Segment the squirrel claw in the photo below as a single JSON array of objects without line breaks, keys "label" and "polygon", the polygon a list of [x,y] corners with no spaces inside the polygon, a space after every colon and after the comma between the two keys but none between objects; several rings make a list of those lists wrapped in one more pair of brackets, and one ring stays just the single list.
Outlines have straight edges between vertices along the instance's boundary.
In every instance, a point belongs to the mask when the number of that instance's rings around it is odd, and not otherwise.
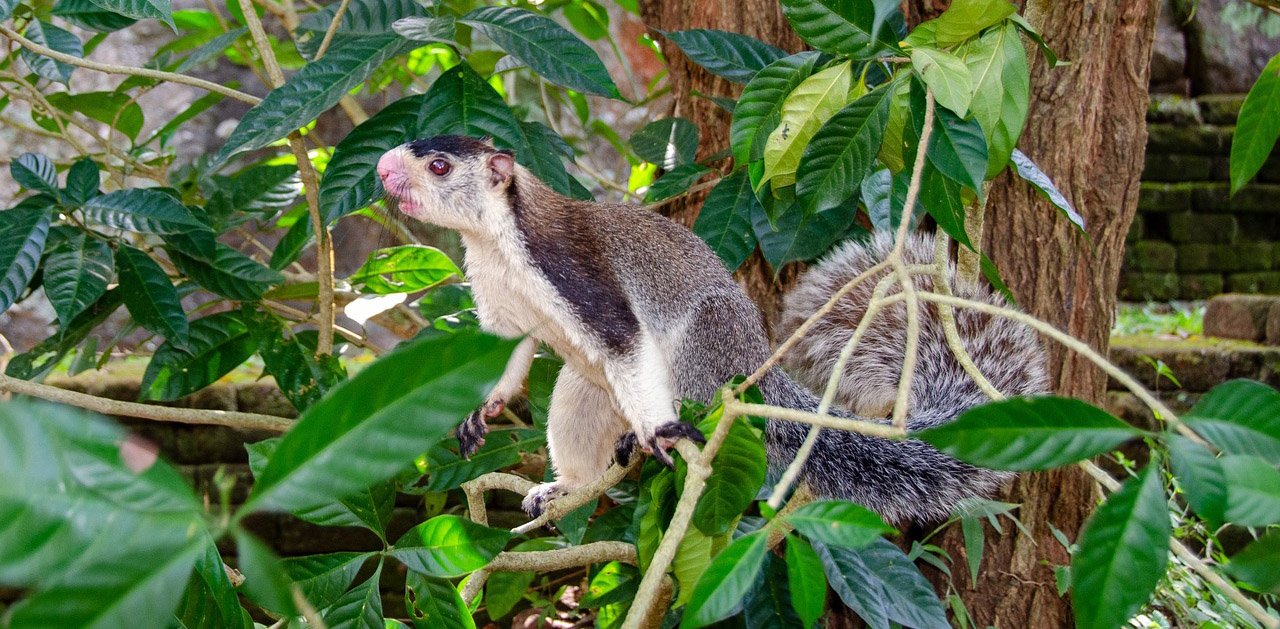
[{"label": "squirrel claw", "polygon": [[530,489],[522,503],[523,510],[532,518],[536,518],[542,515],[551,501],[569,493],[561,488],[558,483],[552,482],[538,485]]},{"label": "squirrel claw", "polygon": [[616,441],[614,454],[616,463],[622,467],[626,467],[631,463],[631,458],[635,452],[638,443],[638,439],[634,432],[627,432]]},{"label": "squirrel claw", "polygon": [[697,428],[690,424],[678,421],[664,423],[656,429],[653,436],[648,440],[646,449],[650,451],[654,458],[668,468],[674,468],[674,461],[669,452],[680,439],[688,439],[700,444],[706,444],[706,438]]},{"label": "squirrel claw", "polygon": [[468,459],[484,445],[485,441],[484,436],[488,431],[484,409],[478,409],[468,415],[467,419],[457,428],[456,432],[461,456]]}]

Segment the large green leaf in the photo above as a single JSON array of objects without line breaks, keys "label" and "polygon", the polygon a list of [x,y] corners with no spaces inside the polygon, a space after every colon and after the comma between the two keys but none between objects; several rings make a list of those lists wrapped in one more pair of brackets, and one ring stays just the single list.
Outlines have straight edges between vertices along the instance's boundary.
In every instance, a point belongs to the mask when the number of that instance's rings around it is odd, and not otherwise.
[{"label": "large green leaf", "polygon": [[528,10],[514,7],[482,7],[468,13],[458,20],[481,31],[505,51],[553,83],[581,92],[612,98],[620,98],[618,90],[600,59],[592,49],[553,20]]},{"label": "large green leaf", "polygon": [[90,0],[58,0],[52,10],[52,14],[82,28],[102,32],[113,32],[131,26],[136,20],[105,9],[95,4]]},{"label": "large green leaf", "polygon": [[243,509],[297,510],[322,505],[366,488],[397,473],[432,446],[483,400],[490,387],[496,382],[515,343],[464,331],[453,335],[416,341],[401,347],[365,368],[354,378],[334,388],[326,397],[309,408],[283,439]]},{"label": "large green leaf", "polygon": [[1015,148],[1012,152],[1010,162],[1018,176],[1030,184],[1045,198],[1052,204],[1079,229],[1084,233],[1085,225],[1083,217],[1079,215],[1067,199],[1056,187],[1048,176],[1025,154]]},{"label": "large green leaf", "polygon": [[[412,0],[351,0],[346,7],[329,49],[349,40],[389,35],[395,32],[394,25],[396,21],[406,18],[427,16],[426,8]],[[339,7],[338,3],[328,3],[319,10],[309,13],[299,21],[297,32],[298,49],[308,59],[313,58],[329,27]]]},{"label": "large green leaf", "polygon": [[[445,491],[459,487],[464,483],[486,473],[505,468],[520,462],[522,453],[534,451],[545,445],[545,432],[535,429],[492,429],[480,449],[466,459],[440,444],[427,453],[427,481],[425,488],[430,491]],[[447,444],[454,445],[452,440],[446,440]]]},{"label": "large green leaf", "polygon": [[970,105],[970,110],[984,132],[987,142],[988,164],[985,176],[990,179],[1006,168],[1025,124],[1029,103],[1029,71],[1025,49],[1016,26],[1009,24],[983,34],[980,38],[961,47],[957,53],[969,69],[974,83],[974,93]]},{"label": "large green leaf", "polygon": [[42,207],[26,207],[0,212],[0,288],[0,312],[7,310],[18,298],[34,276],[39,264],[49,230],[50,220],[50,210]]},{"label": "large green leaf", "polygon": [[1273,594],[1280,594],[1280,570],[1275,569],[1280,563],[1280,530],[1272,529],[1241,551],[1231,557],[1225,569],[1234,576],[1252,585],[1259,591]]},{"label": "large green leaf", "polygon": [[142,19],[153,18],[165,23],[176,30],[172,15],[172,8],[170,0],[92,0],[92,2],[102,8],[121,15],[136,19]]},{"label": "large green leaf", "polygon": [[1051,469],[1110,451],[1125,441],[1141,434],[1138,430],[1100,409],[1080,400],[1052,396],[1012,398],[975,407],[965,412],[956,420],[918,433],[915,436],[966,462],[992,468],[1018,471]]},{"label": "large green leaf", "polygon": [[300,588],[303,594],[312,605],[321,608],[328,607],[342,595],[354,580],[361,567],[374,554],[367,552],[339,552],[286,558],[281,561],[281,567],[290,580]]},{"label": "large green leaf", "polygon": [[[83,44],[77,36],[52,24],[42,21],[31,21],[25,31],[24,36],[33,42],[47,47],[55,51],[79,58],[84,58]],[[30,70],[40,77],[65,84],[69,82],[74,66],[31,51],[22,47],[17,53]]]},{"label": "large green leaf", "polygon": [[187,584],[185,593],[173,614],[176,625],[182,629],[253,629],[253,622],[248,613],[241,605],[235,588],[231,583],[226,569],[215,543],[210,539],[196,559],[195,568]]},{"label": "large green leaf", "polygon": [[950,53],[940,50],[919,45],[911,50],[912,65],[926,85],[931,89],[938,104],[951,110],[961,117],[967,116],[973,92],[973,80],[969,69],[962,60]]},{"label": "large green leaf", "polygon": [[388,553],[414,571],[437,577],[455,577],[463,575],[483,567],[499,553],[512,536],[508,531],[490,528],[455,515],[439,515],[413,528],[398,540]]},{"label": "large green leaf", "polygon": [[1077,626],[1086,629],[1111,629],[1122,626],[1147,600],[1164,573],[1168,559],[1171,525],[1161,478],[1157,466],[1153,465],[1143,470],[1139,476],[1128,480],[1120,490],[1110,496],[1092,515],[1081,534],[1079,548],[1072,561],[1071,570],[1073,605]]},{"label": "large green leaf", "polygon": [[851,233],[866,232],[853,223],[857,210],[856,203],[848,202],[824,211],[807,215],[797,210],[789,210],[781,212],[775,224],[771,223],[769,217],[762,207],[752,218],[753,228],[762,253],[776,273],[787,263],[796,260],[810,260],[823,254],[834,244]]},{"label": "large green leaf", "polygon": [[841,600],[854,611],[873,629],[888,629],[891,622],[919,629],[941,629],[950,627],[945,611],[929,583],[906,555],[889,540],[880,538],[864,548],[854,549],[829,547],[819,543],[814,543],[814,548],[821,559],[828,581]]},{"label": "large green leaf", "polygon": [[845,106],[849,99],[852,76],[851,64],[846,62],[822,71],[809,77],[799,84],[787,97],[782,107],[779,126],[769,134],[764,150],[764,174],[758,186],[769,180],[776,189],[795,183],[797,170],[805,147],[827,119]]},{"label": "large green leaf", "polygon": [[432,627],[442,629],[474,629],[476,625],[471,611],[451,582],[445,579],[427,576],[411,570],[407,575],[405,598],[407,610],[416,627]]},{"label": "large green leaf", "polygon": [[750,256],[756,245],[756,238],[752,225],[752,217],[756,214],[763,214],[763,209],[755,195],[746,169],[740,169],[719,182],[707,196],[692,228],[694,233],[703,239],[720,258],[728,269],[735,270]]},{"label": "large green leaf", "polygon": [[932,21],[934,35],[938,44],[945,47],[949,47],[967,40],[987,28],[999,23],[1016,11],[1017,7],[1005,0],[957,0],[941,15]]},{"label": "large green leaf", "polygon": [[[78,113],[109,126],[132,141],[136,139],[145,122],[143,110],[135,101],[135,96],[126,93],[101,91],[99,92],[82,92],[74,94],[63,92],[49,94],[46,98],[53,107],[68,113]],[[52,132],[59,132],[58,122],[37,113],[33,118],[38,125]]]},{"label": "large green leaf", "polygon": [[5,370],[5,374],[22,379],[32,379],[49,372],[72,350],[76,348],[88,335],[94,329],[116,311],[123,302],[122,291],[117,287],[107,291],[102,297],[74,319],[70,324],[62,326],[58,333],[43,340],[27,352],[13,356]]},{"label": "large green leaf", "polygon": [[1233,380],[1217,386],[1201,398],[1183,419],[1186,424],[1225,453],[1259,455],[1273,464],[1280,464],[1280,392],[1259,382],[1244,380]]},{"label": "large green leaf", "polygon": [[690,163],[679,166],[666,172],[649,186],[645,192],[644,203],[652,203],[672,198],[685,193],[695,184],[712,171],[708,168],[695,163]]},{"label": "large green leaf", "polygon": [[191,245],[198,248],[192,255],[212,256],[215,249],[213,230],[174,198],[160,191],[147,189],[126,189],[97,196],[85,202],[82,209],[87,218],[111,228],[161,235],[182,234],[190,236]]},{"label": "large green leaf", "polygon": [[406,50],[407,42],[396,34],[348,39],[332,47],[321,60],[310,63],[285,83],[267,94],[263,101],[245,114],[222,148],[212,159],[211,168],[220,166],[237,153],[262,148],[307,124],[335,104],[352,89],[367,79],[381,64]]},{"label": "large green leaf", "polygon": [[1269,61],[1248,93],[1241,107],[1233,136],[1230,159],[1230,174],[1232,193],[1236,192],[1254,176],[1271,154],[1277,140],[1280,136],[1280,52]]},{"label": "large green leaf", "polygon": [[736,540],[714,557],[693,589],[693,594],[684,613],[681,627],[701,627],[730,616],[740,604],[742,599],[754,583],[761,569],[767,548],[767,535],[765,531],[758,531]]},{"label": "large green leaf", "polygon": [[606,564],[599,570],[591,580],[589,586],[580,603],[582,607],[593,608],[623,601],[629,602],[634,599],[641,576],[635,567],[621,562],[614,561]]},{"label": "large green leaf", "polygon": [[720,541],[705,535],[695,527],[690,527],[679,543],[671,565],[672,572],[679,586],[679,590],[675,599],[675,606],[684,605],[690,602],[695,592],[695,584],[699,582],[710,564]]},{"label": "large green leaf", "polygon": [[699,132],[696,125],[686,118],[669,117],[657,120],[646,125],[634,133],[629,140],[630,145],[641,158],[666,170],[671,170],[681,165],[692,163],[696,157],[699,141]]},{"label": "large green leaf", "polygon": [[668,37],[693,61],[711,73],[731,81],[742,83],[748,82],[764,67],[786,56],[784,51],[752,37],[736,33],[711,29],[693,29],[666,33]]},{"label": "large green leaf", "polygon": [[832,208],[849,200],[850,192],[859,185],[874,163],[883,139],[893,92],[893,84],[881,86],[844,107],[824,123],[804,149],[799,164],[796,192],[801,208],[806,212],[816,212]]},{"label": "large green leaf", "polygon": [[820,57],[818,53],[809,51],[800,53],[775,61],[758,72],[745,87],[733,112],[733,119],[730,130],[730,142],[736,164],[742,166],[763,156],[766,140],[780,122],[782,109],[788,95],[802,82],[811,76]]},{"label": "large green leaf", "polygon": [[208,290],[229,298],[244,301],[258,300],[266,290],[283,282],[284,278],[280,273],[261,264],[236,249],[216,242],[215,254],[210,258],[202,260],[182,254],[175,248],[169,248],[170,258],[181,272]]},{"label": "large green leaf", "polygon": [[462,272],[448,256],[437,248],[422,245],[403,245],[373,251],[364,264],[347,279],[352,285],[363,286],[365,291],[377,294],[410,293],[428,289],[450,278],[461,277]]},{"label": "large green leaf", "polygon": [[[988,151],[982,128],[975,118],[962,119],[947,109],[937,109],[926,155],[930,164],[948,178],[975,192],[981,192],[988,161]],[[923,119],[913,119],[917,138],[922,131]],[[919,93],[920,106],[923,111],[923,93]]]},{"label": "large green leaf", "polygon": [[165,337],[167,341],[180,348],[188,348],[188,335],[189,325],[177,291],[163,269],[144,252],[126,245],[120,245],[115,254],[115,264],[124,302],[135,321],[144,328]]},{"label": "large green leaf", "polygon": [[893,33],[884,31],[883,27],[898,10],[898,3],[891,0],[781,0],[784,14],[795,30],[808,44],[824,52],[852,56],[856,58],[868,58],[883,50],[896,48]]},{"label": "large green leaf", "polygon": [[1197,513],[1214,526],[1219,526],[1225,521],[1229,487],[1220,461],[1210,449],[1179,435],[1169,435],[1167,439],[1170,451],[1172,468],[1188,502]]},{"label": "large green leaf", "polygon": [[347,378],[346,369],[336,356],[328,355],[316,355],[318,333],[313,330],[292,332],[278,325],[257,325],[254,330],[259,342],[259,351],[264,363],[264,372],[272,376],[285,396],[296,409],[303,411],[320,399],[326,392]]},{"label": "large green leaf", "polygon": [[[761,575],[742,599],[741,621],[748,627],[782,627],[803,629],[805,625],[792,606],[792,596],[787,575],[787,567],[782,557],[775,554],[766,553]],[[821,568],[818,564],[818,574],[821,575]],[[822,582],[825,589],[825,577]]]},{"label": "large green leaf", "polygon": [[807,504],[786,517],[787,522],[794,526],[796,530],[805,535],[810,539],[832,547],[851,548],[865,547],[886,534],[892,534],[897,532],[894,528],[884,523],[880,516],[864,507],[850,502],[838,500],[826,500]]},{"label": "large green leaf", "polygon": [[804,627],[812,627],[825,610],[827,583],[821,560],[808,542],[797,536],[787,536],[785,553],[788,583],[792,606],[801,619]]},{"label": "large green leaf", "polygon": [[1230,455],[1222,458],[1221,462],[1227,486],[1227,504],[1226,519],[1240,526],[1264,526],[1280,522],[1280,472],[1270,463],[1260,457],[1249,455]]},{"label": "large green leaf", "polygon": [[10,163],[10,173],[15,182],[28,190],[47,193],[57,199],[60,195],[57,174],[55,165],[48,157],[42,154],[29,152],[21,155]]},{"label": "large green leaf", "polygon": [[280,558],[263,542],[241,529],[234,532],[237,551],[238,567],[245,577],[242,592],[248,597],[266,609],[280,614],[294,615],[298,613],[294,596],[297,586],[291,582],[283,568]]},{"label": "large green leaf", "polygon": [[219,313],[190,322],[188,342],[183,350],[167,342],[157,349],[149,363],[140,385],[140,399],[145,400],[173,400],[198,391],[239,366],[256,351],[257,346],[244,319],[239,313],[232,311]]},{"label": "large green leaf", "polygon": [[[336,146],[320,185],[319,195],[321,211],[327,223],[369,205],[381,189],[374,175],[377,162],[385,152],[415,137],[422,123],[421,111],[428,96],[424,94],[403,98],[386,107],[355,128]],[[443,76],[436,81],[436,86],[446,80]]]},{"label": "large green leaf", "polygon": [[66,181],[66,201],[77,205],[82,204],[99,194],[100,172],[98,165],[90,158],[82,158],[73,164],[68,171]]},{"label": "large green leaf", "polygon": [[61,324],[66,327],[73,319],[101,297],[114,277],[113,253],[109,245],[95,237],[86,237],[85,232],[76,230],[71,237],[51,247],[45,260],[43,285],[47,296]]},{"label": "large green leaf", "polygon": [[384,629],[383,609],[379,583],[383,567],[379,564],[372,574],[363,582],[344,594],[327,609],[322,612],[322,616],[327,626],[333,629]]},{"label": "large green leaf", "polygon": [[725,534],[753,501],[764,483],[767,469],[764,443],[747,422],[735,420],[712,465],[712,473],[707,477],[705,487],[694,511],[693,524],[709,537]]}]

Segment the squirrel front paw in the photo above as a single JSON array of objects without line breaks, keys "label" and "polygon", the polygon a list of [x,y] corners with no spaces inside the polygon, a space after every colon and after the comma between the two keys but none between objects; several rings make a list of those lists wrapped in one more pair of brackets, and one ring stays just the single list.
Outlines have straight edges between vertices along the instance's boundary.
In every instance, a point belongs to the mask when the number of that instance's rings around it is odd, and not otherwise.
[{"label": "squirrel front paw", "polygon": [[617,464],[622,467],[627,467],[630,463],[637,447],[638,443],[638,439],[634,432],[627,431],[615,443],[614,457]]},{"label": "squirrel front paw", "polygon": [[679,421],[671,421],[658,426],[650,437],[646,440],[643,449],[668,468],[674,468],[674,461],[668,451],[681,439],[687,439],[702,444],[706,444],[706,438],[698,429],[691,424]]},{"label": "squirrel front paw", "polygon": [[557,498],[567,495],[568,491],[556,482],[539,484],[529,490],[522,503],[523,510],[532,518],[538,518],[546,509],[547,505]]},{"label": "squirrel front paw", "polygon": [[456,430],[456,435],[459,442],[460,454],[468,460],[485,442],[484,438],[488,431],[487,420],[501,414],[506,405],[505,400],[497,399],[489,399],[483,406],[469,414],[467,418]]}]

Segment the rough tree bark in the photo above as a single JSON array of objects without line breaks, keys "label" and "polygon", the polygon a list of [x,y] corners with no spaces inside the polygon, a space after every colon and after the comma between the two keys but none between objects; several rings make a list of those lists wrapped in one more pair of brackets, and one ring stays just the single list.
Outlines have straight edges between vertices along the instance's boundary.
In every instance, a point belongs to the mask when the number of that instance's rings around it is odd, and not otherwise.
[{"label": "rough tree bark", "polygon": [[[672,31],[696,28],[711,28],[736,32],[752,36],[790,52],[801,51],[804,45],[785,20],[778,0],[641,0],[639,4],[642,19],[655,39],[664,41],[656,30]],[[662,48],[669,65],[669,80],[673,96],[670,114],[688,118],[698,126],[701,138],[699,160],[728,147],[731,116],[708,99],[696,97],[693,93],[736,98],[741,90],[741,86],[712,75],[687,59],[674,44],[666,42]],[[776,281],[768,265],[758,251],[738,270],[737,279],[765,312],[767,322],[771,324],[778,314],[783,287],[790,284],[798,273],[797,264],[788,265]],[[664,206],[661,211],[668,216],[691,227],[707,194],[703,192]]]}]

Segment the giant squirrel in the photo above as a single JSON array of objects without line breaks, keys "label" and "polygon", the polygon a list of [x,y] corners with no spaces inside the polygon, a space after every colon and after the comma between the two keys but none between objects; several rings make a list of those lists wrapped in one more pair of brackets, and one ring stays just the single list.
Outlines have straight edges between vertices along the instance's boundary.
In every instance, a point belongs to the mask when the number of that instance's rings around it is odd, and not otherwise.
[{"label": "giant squirrel", "polygon": [[[682,398],[706,402],[731,378],[757,370],[771,352],[761,313],[706,244],[686,228],[641,206],[574,200],[555,193],[507,152],[480,140],[458,136],[440,136],[411,142],[388,151],[377,164],[379,178],[404,215],[459,232],[465,251],[464,263],[482,329],[509,338],[522,338],[487,400],[457,430],[463,455],[469,455],[482,444],[487,421],[520,393],[540,342],[564,359],[548,409],[547,442],[556,480],[533,487],[524,500],[525,510],[536,516],[553,499],[599,478],[615,458],[615,444],[636,443],[668,467],[673,462],[668,451],[681,438],[701,440],[701,433],[678,417],[677,404]],[[994,491],[1009,475],[963,463],[918,440],[893,441],[851,432],[823,429],[801,475],[818,496],[855,500],[891,521],[944,518],[960,499]],[[956,319],[965,347],[995,387],[1008,396],[1041,393],[1045,387],[1044,353],[1034,332],[1019,324],[963,310]],[[853,411],[883,411],[895,394],[904,351],[905,307],[899,302],[880,311],[846,368],[831,415],[855,417]],[[933,305],[923,309],[919,359],[909,400],[908,429],[917,430],[948,421],[987,398],[964,372],[947,346]],[[848,281],[885,257],[893,246],[891,235],[878,235],[866,243],[846,242],[807,272],[786,299],[782,330],[794,329]],[[864,313],[872,288],[866,282],[839,302],[788,355],[786,366],[812,386],[823,387],[839,352]],[[819,398],[776,366],[757,382],[767,404],[813,411]],[[771,419],[765,433],[770,471],[776,475],[793,460],[809,426]],[[916,234],[905,245],[909,264],[932,261],[932,242]],[[951,282],[958,296],[995,303],[999,299],[982,285]],[[929,288],[932,277],[919,277],[916,285]]]}]

